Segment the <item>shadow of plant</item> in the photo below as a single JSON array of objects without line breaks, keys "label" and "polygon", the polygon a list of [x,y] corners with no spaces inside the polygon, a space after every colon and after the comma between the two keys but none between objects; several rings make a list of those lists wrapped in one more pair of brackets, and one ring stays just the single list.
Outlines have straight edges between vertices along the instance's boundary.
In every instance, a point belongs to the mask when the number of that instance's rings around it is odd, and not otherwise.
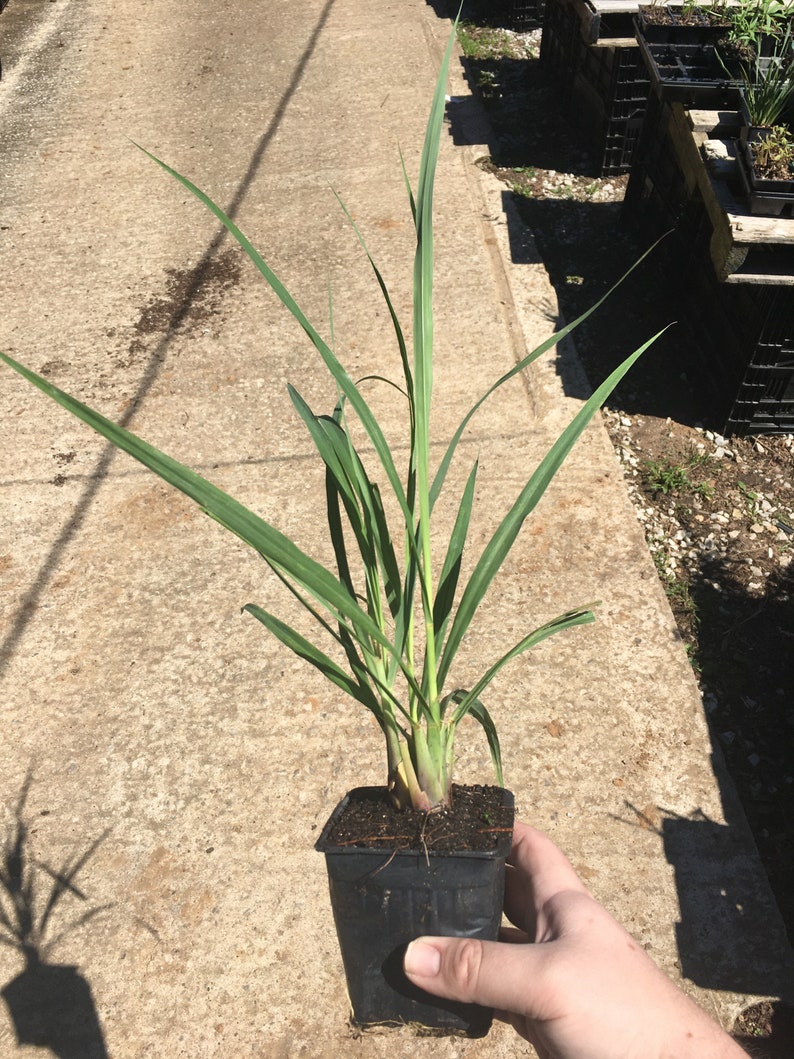
[{"label": "shadow of plant", "polygon": [[3,843],[0,861],[0,944],[18,950],[25,963],[24,970],[0,990],[14,1025],[18,1044],[49,1048],[58,1059],[106,1059],[107,1053],[90,986],[76,966],[47,963],[50,953],[66,935],[83,926],[110,905],[90,908],[53,935],[52,924],[64,898],[70,896],[84,902],[88,899],[76,884],[76,877],[106,836],[106,831],[82,853],[69,858],[60,868],[55,869],[33,856],[24,811],[33,776],[28,774],[19,797],[12,826]]},{"label": "shadow of plant", "polygon": [[[710,819],[700,808],[685,816],[660,806],[640,809],[627,800],[626,807],[635,819],[622,821],[655,832],[662,840],[667,861],[674,869],[680,915],[675,930],[682,975],[703,988],[744,994],[786,996],[790,990],[788,953],[771,950],[767,943],[768,925],[775,910],[765,894],[758,894],[752,863],[745,853],[752,843],[734,795],[726,785],[724,767],[718,757],[712,762],[723,794],[724,822]],[[737,844],[735,831],[745,832]]]}]

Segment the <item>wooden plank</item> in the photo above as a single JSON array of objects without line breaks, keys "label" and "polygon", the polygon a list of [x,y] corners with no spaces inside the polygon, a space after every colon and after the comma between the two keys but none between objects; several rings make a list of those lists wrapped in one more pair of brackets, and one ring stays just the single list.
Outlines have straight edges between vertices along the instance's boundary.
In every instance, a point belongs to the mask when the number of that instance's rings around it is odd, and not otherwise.
[{"label": "wooden plank", "polygon": [[774,273],[765,272],[761,273],[738,271],[726,276],[722,282],[729,284],[740,284],[764,286],[784,286],[794,288],[794,276],[788,275],[778,275]]},{"label": "wooden plank", "polygon": [[[736,198],[725,179],[714,174],[703,158],[702,149],[706,141],[715,138],[715,131],[729,129],[738,127],[738,114],[735,122],[723,111],[686,111],[680,103],[670,104],[669,140],[691,197],[695,188],[703,202],[711,226],[710,255],[717,276],[722,282],[794,285],[794,219],[753,215],[745,203]],[[729,161],[735,166],[740,164],[736,156],[736,140],[724,138]],[[770,246],[784,251],[773,260],[762,252]]]},{"label": "wooden plank", "polygon": [[[704,193],[712,193],[719,206],[726,214],[726,220],[734,235],[734,242],[740,245],[767,244],[794,245],[794,218],[766,216],[752,214],[747,205],[732,194],[725,180],[716,177],[702,159],[702,147],[707,139],[724,138],[711,136],[708,131],[723,127],[724,119],[718,117],[725,112],[689,112],[689,118],[694,122],[696,118],[701,124],[692,128],[692,139],[698,153],[704,178],[700,183]],[[736,152],[736,142],[732,139],[724,139],[728,153],[736,165],[740,164]]]},{"label": "wooden plank", "polygon": [[588,46],[595,49],[602,48],[638,48],[639,46],[635,37],[628,38],[607,37],[600,38]]}]

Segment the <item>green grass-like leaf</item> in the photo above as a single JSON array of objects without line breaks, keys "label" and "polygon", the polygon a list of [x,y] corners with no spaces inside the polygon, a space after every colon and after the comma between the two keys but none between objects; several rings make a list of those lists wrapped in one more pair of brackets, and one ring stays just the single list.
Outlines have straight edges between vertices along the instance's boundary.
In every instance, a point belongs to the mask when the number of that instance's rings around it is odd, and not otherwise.
[{"label": "green grass-like leaf", "polygon": [[[261,555],[307,614],[326,648],[259,604],[250,603],[244,608],[289,650],[321,672],[330,683],[374,714],[383,732],[387,749],[389,787],[396,804],[428,809],[449,799],[457,727],[470,714],[485,734],[500,784],[502,780],[501,750],[494,721],[481,696],[507,664],[548,637],[595,620],[589,606],[572,610],[526,634],[494,660],[484,660],[482,674],[468,690],[444,691],[453,676],[455,658],[483,600],[528,518],[574,445],[604,400],[653,340],[633,352],[585,402],[535,470],[499,522],[465,580],[465,550],[476,499],[478,464],[474,462],[456,504],[457,515],[446,540],[440,538],[431,521],[460,443],[474,415],[493,394],[587,318],[603,300],[542,343],[485,390],[461,420],[435,469],[431,467],[434,370],[434,281],[433,202],[445,111],[445,88],[454,41],[454,30],[442,61],[430,111],[414,194],[402,154],[400,160],[417,239],[413,268],[413,329],[411,349],[382,275],[344,203],[340,203],[369,262],[392,324],[403,374],[401,382],[371,376],[357,384],[252,243],[220,207],[188,179],[152,154],[146,155],[201,202],[224,225],[307,336],[337,388],[338,399],[331,415],[317,414],[292,385],[288,394],[325,468],[325,515],[336,568],[335,573],[298,548],[286,535],[200,475],[72,397],[3,353],[1,360],[52,399],[197,503],[203,511]],[[371,406],[362,393],[362,383],[395,386],[405,406],[403,473]],[[353,444],[352,420],[359,422],[369,453]]]}]

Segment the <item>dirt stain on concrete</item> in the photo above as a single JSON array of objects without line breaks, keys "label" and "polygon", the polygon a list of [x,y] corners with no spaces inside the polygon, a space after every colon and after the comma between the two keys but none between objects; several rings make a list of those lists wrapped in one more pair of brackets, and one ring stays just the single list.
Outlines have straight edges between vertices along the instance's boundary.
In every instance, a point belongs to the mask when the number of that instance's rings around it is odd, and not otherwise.
[{"label": "dirt stain on concrete", "polygon": [[131,364],[148,351],[147,338],[156,335],[159,339],[177,332],[189,335],[193,329],[221,316],[223,299],[226,293],[238,285],[242,269],[242,252],[234,247],[203,259],[191,269],[168,268],[165,272],[165,292],[151,297],[141,310],[138,320],[133,326],[134,336],[128,347],[128,354],[123,367]]}]

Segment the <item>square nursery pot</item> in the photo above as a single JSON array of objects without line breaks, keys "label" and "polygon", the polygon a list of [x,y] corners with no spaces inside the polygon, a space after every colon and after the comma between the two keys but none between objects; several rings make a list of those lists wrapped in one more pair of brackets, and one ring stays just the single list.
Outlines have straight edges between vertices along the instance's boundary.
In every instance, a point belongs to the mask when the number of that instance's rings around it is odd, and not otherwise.
[{"label": "square nursery pot", "polygon": [[353,1023],[362,1028],[389,1025],[408,1025],[440,1035],[484,1036],[491,1027],[493,1011],[476,1005],[442,1000],[412,986],[402,971],[402,957],[409,942],[420,935],[457,936],[496,940],[502,917],[505,863],[511,847],[514,800],[512,793],[502,789],[501,798],[510,826],[499,829],[493,850],[450,852],[373,848],[334,844],[328,839],[338,819],[351,801],[383,796],[385,788],[363,787],[351,791],[334,810],[315,846],[326,858],[331,901],[347,982]]},{"label": "square nursery pot", "polygon": [[751,144],[763,140],[769,130],[762,127],[744,126],[740,133],[740,147],[737,153],[739,158],[738,170],[741,178],[750,214],[761,216],[794,217],[794,176],[790,179],[767,179],[757,175]]}]

